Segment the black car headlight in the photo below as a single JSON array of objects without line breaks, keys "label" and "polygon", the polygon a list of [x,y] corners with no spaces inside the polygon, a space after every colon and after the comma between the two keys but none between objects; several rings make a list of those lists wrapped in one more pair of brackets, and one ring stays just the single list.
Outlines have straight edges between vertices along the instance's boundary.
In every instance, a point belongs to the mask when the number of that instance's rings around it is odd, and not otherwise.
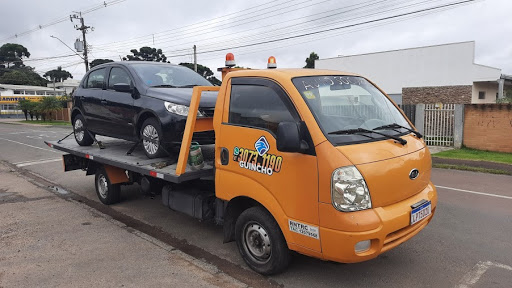
[{"label": "black car headlight", "polygon": [[[174,103],[165,101],[164,103],[166,110],[172,113],[182,116],[188,116],[189,111],[189,107],[187,106]],[[197,116],[200,117],[204,116],[202,112],[200,111],[198,111]]]}]

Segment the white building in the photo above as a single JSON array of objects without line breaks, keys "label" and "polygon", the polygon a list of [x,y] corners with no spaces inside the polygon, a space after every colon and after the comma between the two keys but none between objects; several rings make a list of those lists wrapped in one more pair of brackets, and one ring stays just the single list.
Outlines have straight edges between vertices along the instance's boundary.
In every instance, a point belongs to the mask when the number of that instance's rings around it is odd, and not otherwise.
[{"label": "white building", "polygon": [[61,82],[51,83],[46,84],[48,85],[46,86],[52,88],[60,89],[64,90],[67,95],[71,95],[74,90],[79,86],[80,82],[80,80],[71,79],[67,79]]},{"label": "white building", "polygon": [[7,116],[23,113],[17,109],[17,105],[19,100],[24,99],[35,101],[40,101],[43,97],[48,96],[61,96],[65,94],[65,91],[61,89],[55,89],[46,87],[38,86],[12,85],[8,84],[0,84],[0,115]]},{"label": "white building", "polygon": [[474,63],[475,51],[475,42],[465,42],[413,48],[323,59],[315,60],[315,68],[339,70],[361,74],[373,81],[388,94],[399,104],[434,103],[495,103],[498,97],[503,97],[504,86],[512,85],[512,76],[502,75],[500,69]]}]

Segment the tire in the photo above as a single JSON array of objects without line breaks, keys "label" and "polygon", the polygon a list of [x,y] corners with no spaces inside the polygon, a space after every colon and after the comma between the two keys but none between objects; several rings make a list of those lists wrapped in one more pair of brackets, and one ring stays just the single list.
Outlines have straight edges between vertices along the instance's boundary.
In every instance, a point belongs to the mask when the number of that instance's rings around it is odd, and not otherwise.
[{"label": "tire", "polygon": [[120,202],[120,184],[111,184],[110,180],[104,168],[105,167],[101,167],[96,170],[95,179],[95,186],[97,195],[99,199],[103,204],[108,205],[114,204]]},{"label": "tire", "polygon": [[158,121],[154,118],[147,118],[143,123],[141,127],[140,134],[140,138],[142,142],[143,149],[147,157],[151,159],[161,157],[165,155],[165,150],[162,146],[161,141],[163,135],[161,127]]},{"label": "tire", "polygon": [[270,213],[263,208],[258,207],[252,207],[244,211],[238,218],[235,225],[235,237],[239,251],[247,265],[255,271],[263,275],[270,275],[279,273],[283,271],[288,267],[291,257],[286,241],[279,226]]},{"label": "tire", "polygon": [[77,114],[73,120],[73,129],[76,142],[81,146],[89,146],[93,144],[94,142],[93,138],[90,135],[85,125],[85,122],[84,118],[81,114]]}]

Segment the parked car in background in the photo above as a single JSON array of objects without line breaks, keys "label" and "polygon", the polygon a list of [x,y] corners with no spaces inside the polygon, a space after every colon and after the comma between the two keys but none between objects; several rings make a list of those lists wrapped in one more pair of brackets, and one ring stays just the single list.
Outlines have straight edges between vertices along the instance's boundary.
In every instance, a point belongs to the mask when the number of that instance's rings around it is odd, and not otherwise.
[{"label": "parked car in background", "polygon": [[[77,89],[73,94],[73,104],[71,118],[75,139],[80,146],[88,146],[94,143],[93,135],[101,135],[133,141],[141,141],[146,155],[150,158],[161,157],[174,146],[181,143],[191,98],[193,86],[212,86],[212,84],[197,73],[186,67],[166,63],[130,61],[113,62],[97,66],[86,74]],[[198,117],[212,117],[218,92],[205,92],[201,99]],[[202,144],[209,144],[214,143],[214,135],[211,131],[207,132],[194,133],[194,140]]]}]

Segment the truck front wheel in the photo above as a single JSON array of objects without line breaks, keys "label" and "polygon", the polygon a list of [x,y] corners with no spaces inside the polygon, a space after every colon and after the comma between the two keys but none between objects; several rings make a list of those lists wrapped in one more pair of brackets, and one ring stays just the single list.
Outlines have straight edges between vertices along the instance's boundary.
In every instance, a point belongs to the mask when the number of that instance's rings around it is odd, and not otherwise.
[{"label": "truck front wheel", "polygon": [[97,195],[99,199],[103,204],[107,205],[114,204],[120,201],[120,184],[111,184],[110,179],[109,179],[104,167],[96,169],[95,180],[95,186]]},{"label": "truck front wheel", "polygon": [[244,260],[250,268],[259,273],[265,275],[270,275],[279,273],[286,269],[290,261],[290,252],[287,246],[286,241],[277,223],[269,212],[261,207],[253,207],[246,210],[238,217],[235,227],[235,236],[238,248]]}]

